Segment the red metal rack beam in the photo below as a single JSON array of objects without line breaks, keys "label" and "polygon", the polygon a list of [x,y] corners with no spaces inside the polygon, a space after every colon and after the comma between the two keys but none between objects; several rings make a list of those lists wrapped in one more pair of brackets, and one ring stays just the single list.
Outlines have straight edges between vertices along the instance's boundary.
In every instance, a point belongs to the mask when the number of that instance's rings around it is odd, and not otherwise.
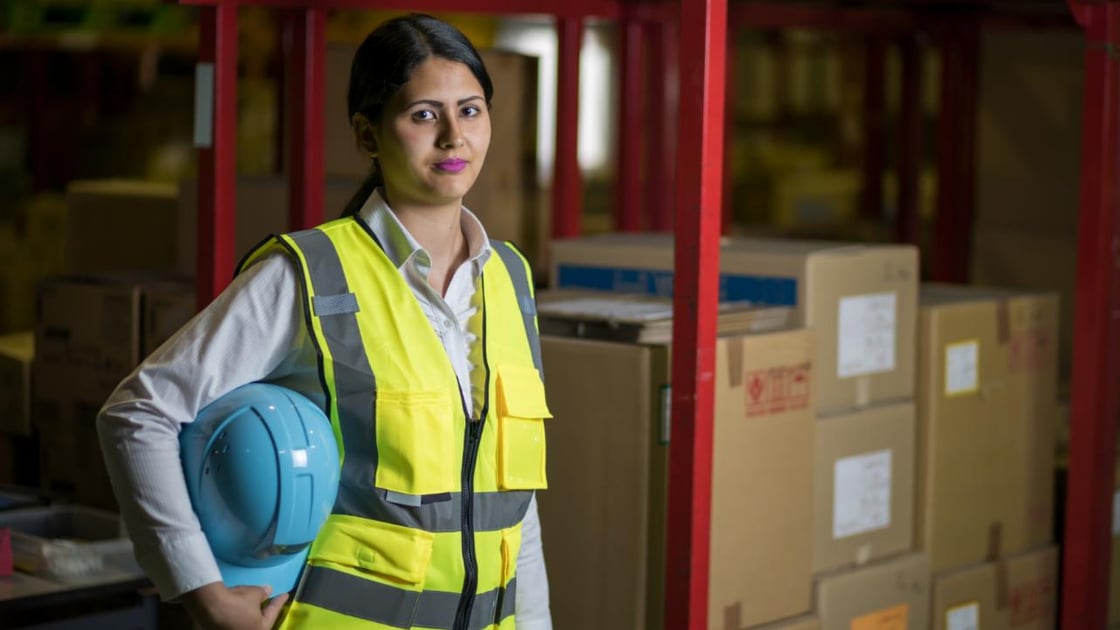
[{"label": "red metal rack beam", "polygon": [[333,9],[422,11],[429,12],[503,14],[541,14],[572,18],[595,17],[616,18],[619,14],[619,2],[615,0],[541,0],[531,3],[520,0],[179,0],[181,4],[194,5],[223,5],[264,6],[276,8],[306,9],[310,7],[324,11]]},{"label": "red metal rack beam", "polygon": [[200,30],[199,61],[196,77],[195,145],[198,149],[198,242],[196,298],[200,309],[208,304],[231,280],[234,269],[236,158],[237,50],[237,8],[234,4],[202,8],[199,16]]},{"label": "red metal rack beam", "polygon": [[680,97],[677,212],[675,254],[672,391],[667,529],[666,582],[666,627],[678,630],[707,630],[708,604],[715,342],[718,299],[719,248],[723,160],[723,126],[727,24],[727,0],[688,0],[681,3],[680,44]]},{"label": "red metal rack beam", "polygon": [[583,29],[582,18],[563,17],[557,20],[558,52],[556,135],[555,148],[554,177],[552,185],[552,234],[553,238],[574,237],[581,234],[583,203],[582,176],[578,159],[579,109],[579,68]]},{"label": "red metal rack beam", "polygon": [[292,9],[287,23],[290,28],[287,40],[289,65],[287,76],[289,90],[287,95],[290,148],[288,162],[289,208],[289,227],[293,230],[309,228],[322,223],[324,216],[324,102],[325,80],[325,11],[318,9]]},{"label": "red metal rack beam", "polygon": [[643,90],[644,62],[644,25],[637,20],[625,18],[618,24],[618,61],[620,76],[617,140],[618,181],[615,210],[615,229],[621,231],[638,231],[642,229],[642,182],[647,153],[644,148],[647,127],[645,117],[647,99]]},{"label": "red metal rack beam", "polygon": [[1107,627],[1109,602],[1111,518],[1117,420],[1120,413],[1120,291],[1120,262],[1117,249],[1120,238],[1120,70],[1120,5],[1113,3],[1094,4],[1071,2],[1071,7],[1086,29],[1085,80],[1083,112],[1080,216],[1074,334],[1074,362],[1071,383],[1071,429],[1065,529],[1063,548],[1062,627],[1069,630]]},{"label": "red metal rack beam", "polygon": [[918,19],[914,13],[895,9],[844,8],[805,4],[774,2],[735,2],[729,8],[729,21],[734,28],[765,28],[769,29],[804,28],[832,31],[852,31],[870,33],[904,33],[917,29]]}]

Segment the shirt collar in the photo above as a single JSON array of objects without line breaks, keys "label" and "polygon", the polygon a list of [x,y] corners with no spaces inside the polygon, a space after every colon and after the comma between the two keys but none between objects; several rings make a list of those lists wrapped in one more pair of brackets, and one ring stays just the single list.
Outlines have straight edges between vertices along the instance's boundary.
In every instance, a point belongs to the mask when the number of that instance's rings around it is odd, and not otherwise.
[{"label": "shirt collar", "polygon": [[[409,260],[421,256],[425,262],[430,261],[430,256],[408,231],[385,201],[380,188],[371,194],[358,212],[358,216],[369,226],[374,235],[381,244],[387,257],[400,270]],[[465,207],[461,207],[461,226],[468,246],[468,261],[474,263],[476,271],[480,271],[491,255],[489,240],[482,224],[476,216]]]}]

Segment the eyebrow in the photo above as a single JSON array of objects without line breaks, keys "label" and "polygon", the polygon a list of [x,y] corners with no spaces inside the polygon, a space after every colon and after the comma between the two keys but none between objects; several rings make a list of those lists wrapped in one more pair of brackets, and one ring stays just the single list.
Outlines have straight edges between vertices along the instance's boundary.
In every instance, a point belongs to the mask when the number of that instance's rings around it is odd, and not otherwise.
[{"label": "eyebrow", "polygon": [[[443,107],[443,103],[439,101],[428,99],[421,99],[412,102],[406,105],[405,109],[410,109],[416,105],[425,104],[435,107]],[[466,97],[457,101],[456,105],[462,105],[472,101],[484,99],[481,95],[475,95]]]}]

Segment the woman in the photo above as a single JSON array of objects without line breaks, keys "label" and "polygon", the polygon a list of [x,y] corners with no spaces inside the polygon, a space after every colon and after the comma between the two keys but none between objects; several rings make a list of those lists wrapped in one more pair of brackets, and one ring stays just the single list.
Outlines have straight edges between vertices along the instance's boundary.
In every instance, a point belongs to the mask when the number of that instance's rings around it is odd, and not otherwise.
[{"label": "woman", "polygon": [[[552,628],[534,490],[545,487],[542,419],[549,416],[543,395],[527,263],[509,244],[490,242],[477,218],[460,204],[481,170],[490,141],[491,81],[477,52],[458,30],[430,16],[410,15],[383,23],[360,46],[352,65],[348,105],[358,142],[373,159],[373,172],[342,218],[309,231],[272,238],[251,253],[228,289],[121,383],[100,413],[99,430],[111,478],[139,560],[165,599],[182,599],[198,623],[208,628],[327,627],[384,628]],[[190,503],[179,463],[178,433],[204,406],[244,383],[271,382],[298,391],[322,406],[336,425],[344,458],[335,510],[315,540],[298,590],[272,598],[263,587],[225,587]]]}]

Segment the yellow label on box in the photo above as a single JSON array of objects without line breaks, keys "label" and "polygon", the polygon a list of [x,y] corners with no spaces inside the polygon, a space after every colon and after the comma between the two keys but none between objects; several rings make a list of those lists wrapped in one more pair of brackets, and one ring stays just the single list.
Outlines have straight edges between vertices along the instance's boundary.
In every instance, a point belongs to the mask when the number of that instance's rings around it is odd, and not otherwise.
[{"label": "yellow label on box", "polygon": [[908,604],[901,604],[894,607],[881,610],[851,620],[850,630],[908,630]]}]

